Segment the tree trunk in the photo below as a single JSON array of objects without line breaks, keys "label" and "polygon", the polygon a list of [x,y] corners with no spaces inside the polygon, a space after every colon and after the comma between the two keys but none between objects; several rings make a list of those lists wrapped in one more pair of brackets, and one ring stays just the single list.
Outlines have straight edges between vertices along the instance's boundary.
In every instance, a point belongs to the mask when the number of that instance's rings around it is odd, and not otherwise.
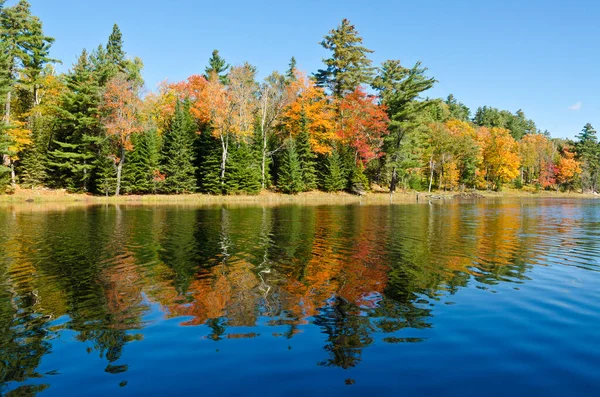
[{"label": "tree trunk", "polygon": [[222,157],[220,173],[221,185],[224,186],[225,178],[226,167],[226,163],[228,152],[228,140],[223,137],[223,135],[221,135],[222,151]]},{"label": "tree trunk", "polygon": [[392,170],[392,177],[390,183],[390,189],[389,187],[390,193],[394,193],[396,189],[397,179],[397,173],[395,165]]},{"label": "tree trunk", "polygon": [[7,126],[10,122],[11,102],[11,93],[10,89],[7,93],[7,98],[5,106],[5,112],[4,121]]},{"label": "tree trunk", "polygon": [[119,196],[120,192],[121,182],[122,168],[124,163],[125,157],[125,151],[124,147],[121,147],[121,155],[119,161],[117,165],[117,180],[115,193],[115,197]]},{"label": "tree trunk", "polygon": [[10,164],[11,174],[11,184],[13,188],[16,186],[16,177],[14,165],[14,161],[11,160]]},{"label": "tree trunk", "polygon": [[265,180],[266,166],[267,144],[267,137],[264,128],[264,121],[263,121],[261,126],[262,134],[262,154],[261,175],[261,185],[262,189],[265,189]]},{"label": "tree trunk", "polygon": [[434,171],[433,164],[433,157],[431,157],[430,160],[430,175],[429,186],[429,190],[428,188],[429,193],[431,193],[432,185],[433,175]]}]

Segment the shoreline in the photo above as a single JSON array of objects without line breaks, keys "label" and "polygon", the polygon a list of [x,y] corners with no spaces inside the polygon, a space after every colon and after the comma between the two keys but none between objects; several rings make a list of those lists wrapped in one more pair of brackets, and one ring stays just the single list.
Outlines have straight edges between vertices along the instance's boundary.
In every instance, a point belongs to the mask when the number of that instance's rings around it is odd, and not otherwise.
[{"label": "shoreline", "polygon": [[477,191],[467,193],[435,191],[431,193],[411,191],[403,192],[397,192],[392,195],[386,192],[372,192],[359,196],[344,192],[330,193],[317,191],[301,193],[294,195],[266,191],[256,195],[220,195],[198,194],[172,195],[124,195],[117,197],[96,196],[82,193],[68,193],[62,190],[37,189],[33,190],[17,188],[14,194],[0,195],[0,205],[15,204],[42,204],[46,203],[67,204],[125,204],[148,205],[175,204],[204,205],[247,204],[251,205],[262,204],[274,205],[297,204],[309,205],[314,204],[349,204],[353,203],[370,204],[382,204],[411,203],[435,201],[474,200],[479,200],[501,198],[564,198],[599,199],[600,195],[588,193],[566,192],[542,191],[535,193],[511,189],[499,192]]}]

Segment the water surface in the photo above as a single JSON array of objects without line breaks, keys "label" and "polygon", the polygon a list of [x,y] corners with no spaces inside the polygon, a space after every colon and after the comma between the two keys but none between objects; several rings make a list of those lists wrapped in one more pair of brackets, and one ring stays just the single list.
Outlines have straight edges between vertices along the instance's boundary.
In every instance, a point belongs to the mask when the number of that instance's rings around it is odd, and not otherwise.
[{"label": "water surface", "polygon": [[370,392],[388,395],[600,395],[600,205],[594,200],[558,199],[526,199],[372,206],[191,207],[187,206],[102,206],[46,208],[38,205],[0,207],[0,394],[56,396],[155,395],[190,393],[200,395],[363,395]]}]

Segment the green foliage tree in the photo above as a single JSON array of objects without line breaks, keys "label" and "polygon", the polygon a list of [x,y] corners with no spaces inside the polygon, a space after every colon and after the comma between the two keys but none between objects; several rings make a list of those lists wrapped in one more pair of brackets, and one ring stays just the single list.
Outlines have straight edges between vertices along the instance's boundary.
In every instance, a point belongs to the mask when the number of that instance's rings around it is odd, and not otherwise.
[{"label": "green foliage tree", "polygon": [[220,80],[222,84],[227,84],[228,80],[227,76],[227,72],[231,66],[220,56],[218,49],[214,49],[209,60],[208,65],[205,69],[204,77],[208,80],[211,74],[216,73]]},{"label": "green foliage tree", "polygon": [[220,173],[222,150],[221,145],[218,140],[213,137],[208,129],[200,132],[195,145],[196,160],[195,163],[197,171],[197,176],[199,191],[204,193],[215,194],[223,193],[223,190],[220,178]]},{"label": "green foliage tree", "polygon": [[79,57],[77,62],[65,77],[66,89],[62,94],[55,110],[57,116],[54,122],[53,140],[49,143],[48,164],[53,186],[64,186],[71,190],[91,191],[89,183],[93,166],[95,155],[99,150],[97,143],[102,133],[99,121],[100,90],[97,77],[93,69],[87,52],[84,50]]},{"label": "green foliage tree", "polygon": [[310,137],[307,126],[307,121],[305,115],[303,117],[302,128],[295,142],[296,151],[300,165],[303,189],[307,191],[314,190],[317,188],[317,180],[316,157],[310,146],[309,137]]},{"label": "green foliage tree", "polygon": [[161,138],[154,127],[132,137],[133,149],[128,156],[128,162],[124,170],[124,190],[129,193],[156,193],[162,187],[163,179],[160,170],[161,151],[160,153]]},{"label": "green foliage tree", "polygon": [[[471,111],[467,106],[460,102],[450,93],[444,103],[448,106],[449,114],[449,118],[464,121],[470,121],[470,115]],[[444,120],[438,120],[441,121],[446,121]]]},{"label": "green foliage tree", "polygon": [[409,170],[403,167],[413,163],[416,157],[415,150],[415,145],[422,146],[420,134],[422,125],[421,121],[425,111],[435,102],[428,100],[420,100],[420,94],[432,88],[436,80],[425,75],[427,68],[422,67],[419,61],[410,69],[402,66],[399,60],[388,60],[383,63],[373,83],[373,88],[379,92],[382,103],[386,106],[390,122],[388,129],[390,133],[385,138],[384,142],[385,160],[384,164],[389,173],[389,187],[391,192],[395,191],[401,174],[405,175],[409,174]]},{"label": "green foliage tree", "polygon": [[252,146],[247,143],[242,141],[230,148],[230,155],[228,159],[228,167],[229,171],[226,177],[225,184],[225,193],[230,194],[238,194],[242,193],[251,194],[258,194],[261,189],[261,177],[260,154],[253,150]]},{"label": "green foliage tree", "polygon": [[346,188],[347,183],[341,157],[337,150],[334,150],[325,157],[324,169],[322,179],[322,189],[328,192],[335,192],[340,191]]},{"label": "green foliage tree", "polygon": [[296,148],[296,144],[294,139],[290,137],[285,141],[286,148],[282,154],[281,165],[279,169],[278,182],[278,189],[283,192],[289,194],[295,194],[304,190],[304,186],[303,182],[301,164]]},{"label": "green foliage tree", "polygon": [[332,30],[324,38],[321,44],[325,49],[332,51],[332,54],[330,58],[323,59],[326,69],[320,69],[315,75],[317,85],[321,87],[328,88],[335,97],[339,98],[348,93],[353,92],[360,84],[370,84],[376,68],[371,66],[372,62],[367,55],[374,52],[362,45],[363,40],[354,26],[347,19],[343,19],[341,23],[337,28]]},{"label": "green foliage tree", "polygon": [[577,136],[576,148],[579,160],[582,162],[583,173],[582,178],[583,188],[596,192],[600,167],[600,145],[597,137],[597,133],[593,126],[588,122]]},{"label": "green foliage tree", "polygon": [[189,111],[189,103],[186,102],[182,103],[178,101],[176,105],[175,112],[169,130],[165,133],[162,155],[162,170],[165,175],[164,191],[170,193],[188,193],[196,190],[196,169],[194,165],[194,142],[196,127],[194,120]]}]

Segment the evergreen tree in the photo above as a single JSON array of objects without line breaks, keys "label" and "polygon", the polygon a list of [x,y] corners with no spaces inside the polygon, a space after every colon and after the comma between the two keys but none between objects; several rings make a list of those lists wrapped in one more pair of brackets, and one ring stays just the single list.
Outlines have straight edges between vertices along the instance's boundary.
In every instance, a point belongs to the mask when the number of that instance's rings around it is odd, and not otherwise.
[{"label": "evergreen tree", "polygon": [[344,175],[342,160],[337,150],[333,150],[325,159],[325,166],[322,178],[323,185],[322,187],[324,191],[333,192],[340,191],[346,188],[346,179]]},{"label": "evergreen tree", "polygon": [[470,121],[470,109],[462,103],[456,100],[453,94],[449,94],[445,102],[448,107],[450,114],[450,118],[459,120],[464,121]]},{"label": "evergreen tree", "polygon": [[278,178],[278,187],[280,191],[290,194],[294,194],[304,190],[304,185],[302,179],[302,174],[301,163],[296,148],[296,144],[294,139],[290,137],[286,141],[286,149],[283,153]]},{"label": "evergreen tree", "polygon": [[46,165],[47,158],[46,153],[43,149],[40,137],[39,124],[35,121],[40,119],[32,119],[33,135],[32,143],[23,154],[19,166],[21,173],[20,179],[22,187],[31,188],[41,186],[44,184],[47,178]]},{"label": "evergreen tree", "polygon": [[350,179],[349,177],[350,184],[349,188],[350,192],[361,195],[370,190],[370,184],[368,179],[364,171],[364,166],[360,163],[358,164],[354,163],[351,168]]},{"label": "evergreen tree", "polygon": [[286,80],[289,82],[295,81],[296,80],[297,62],[294,56],[290,60],[289,66],[287,71],[285,75]]},{"label": "evergreen tree", "polygon": [[597,138],[596,131],[590,123],[587,123],[583,128],[581,133],[576,136],[577,140],[576,147],[578,158],[583,162],[583,171],[582,180],[584,189],[591,189],[592,192],[596,192],[597,184],[600,168],[600,145]]},{"label": "evergreen tree", "polygon": [[199,189],[202,193],[217,194],[223,193],[220,177],[221,155],[221,144],[212,136],[208,130],[203,130],[196,141],[195,149],[196,157],[195,163],[197,170],[197,177]]},{"label": "evergreen tree", "polygon": [[109,140],[105,138],[97,138],[95,141],[98,151],[93,165],[95,172],[93,176],[93,186],[95,186],[95,191],[108,197],[116,192],[117,182],[117,173],[116,160],[111,149]]},{"label": "evergreen tree", "polygon": [[354,91],[360,84],[367,84],[371,82],[375,69],[371,66],[372,62],[367,56],[374,51],[367,48],[362,45],[363,39],[359,36],[358,32],[348,19],[343,19],[340,25],[335,29],[331,30],[321,43],[324,48],[332,51],[332,57],[323,60],[326,67],[325,69],[320,69],[315,75],[317,83],[320,87],[328,88],[335,97],[339,98],[350,92]]},{"label": "evergreen tree", "polygon": [[414,159],[419,156],[415,152],[415,145],[419,144],[423,117],[429,107],[433,105],[436,101],[420,100],[420,94],[432,88],[436,80],[425,75],[427,68],[422,67],[419,61],[411,69],[401,66],[400,60],[388,60],[383,63],[378,76],[374,79],[373,88],[379,91],[382,103],[387,107],[390,123],[388,127],[389,133],[384,142],[385,159],[383,163],[390,174],[389,179],[389,188],[391,192],[395,191],[398,183],[402,177],[407,175],[407,167],[414,168]]},{"label": "evergreen tree", "polygon": [[156,193],[161,176],[159,173],[160,167],[160,137],[155,129],[151,129],[140,134],[136,134],[132,138],[133,149],[128,156],[128,162],[124,168],[123,185],[124,191],[130,193]]},{"label": "evergreen tree", "polygon": [[204,77],[208,80],[212,73],[216,73],[220,80],[222,84],[227,84],[228,80],[227,76],[227,72],[230,67],[230,65],[219,55],[219,51],[215,49],[213,51],[207,67],[205,68],[205,72]]},{"label": "evergreen tree", "polygon": [[295,145],[297,154],[301,169],[303,190],[309,191],[317,188],[316,156],[315,155],[311,148],[309,138],[310,137],[307,125],[306,115],[302,114],[302,128],[296,140]]},{"label": "evergreen tree", "polygon": [[181,193],[192,192],[196,189],[196,184],[193,143],[196,129],[195,123],[189,111],[189,104],[177,102],[175,112],[169,129],[165,135],[162,155],[163,163],[162,169],[166,176],[164,190],[167,192]]},{"label": "evergreen tree", "polygon": [[231,152],[229,157],[227,166],[229,171],[226,177],[225,184],[226,193],[231,194],[238,194],[242,193],[251,194],[256,194],[260,193],[261,187],[261,177],[260,154],[253,150],[251,145],[243,141],[229,148]]},{"label": "evergreen tree", "polygon": [[57,187],[65,187],[71,190],[79,190],[86,191],[90,190],[89,182],[96,152],[98,152],[97,139],[101,137],[101,129],[99,121],[100,88],[87,53],[84,49],[72,70],[66,77],[66,89],[61,96],[56,110],[57,116],[55,120],[53,139],[49,146],[48,163],[53,185]]}]

